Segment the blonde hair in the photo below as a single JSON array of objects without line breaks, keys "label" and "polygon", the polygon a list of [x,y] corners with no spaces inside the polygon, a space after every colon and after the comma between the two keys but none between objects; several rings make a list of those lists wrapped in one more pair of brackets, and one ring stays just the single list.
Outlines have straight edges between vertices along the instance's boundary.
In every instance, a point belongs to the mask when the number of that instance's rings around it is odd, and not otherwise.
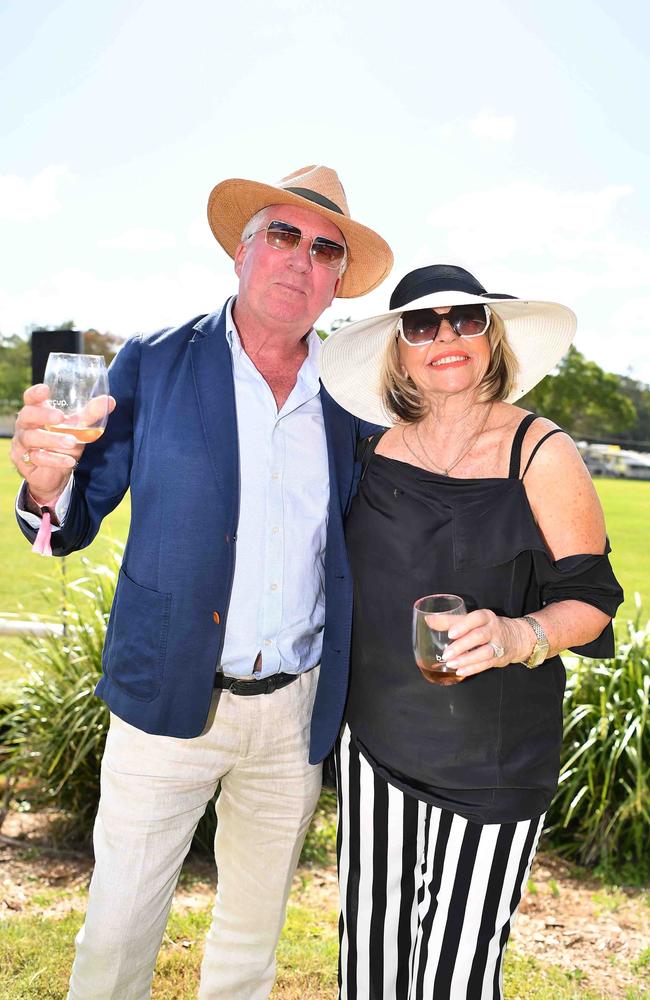
[{"label": "blonde hair", "polygon": [[[398,419],[407,422],[418,422],[429,412],[426,402],[420,391],[408,376],[402,373],[402,364],[399,351],[399,339],[396,333],[391,336],[385,351],[380,376],[380,392],[384,407]],[[478,402],[490,402],[506,399],[512,390],[519,367],[517,359],[507,339],[504,323],[492,308],[490,323],[486,333],[490,347],[490,361],[479,387]]]}]

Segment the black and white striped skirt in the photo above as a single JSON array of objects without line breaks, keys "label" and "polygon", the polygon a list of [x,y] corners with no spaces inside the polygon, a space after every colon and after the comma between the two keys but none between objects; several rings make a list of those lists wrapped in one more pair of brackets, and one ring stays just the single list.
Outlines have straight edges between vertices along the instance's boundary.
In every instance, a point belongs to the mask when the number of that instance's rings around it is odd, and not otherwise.
[{"label": "black and white striped skirt", "polygon": [[339,979],[341,1000],[498,1000],[502,999],[503,959],[508,937],[528,876],[545,817],[513,823],[480,825],[413,798],[379,777],[350,741],[350,732],[346,726],[337,753],[339,819],[337,840],[341,905]]}]

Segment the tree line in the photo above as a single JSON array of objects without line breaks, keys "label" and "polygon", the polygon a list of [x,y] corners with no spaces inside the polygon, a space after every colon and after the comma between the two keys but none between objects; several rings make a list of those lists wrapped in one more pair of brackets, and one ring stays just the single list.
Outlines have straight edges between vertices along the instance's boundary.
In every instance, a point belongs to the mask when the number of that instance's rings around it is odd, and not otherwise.
[{"label": "tree line", "polygon": [[588,438],[615,441],[624,445],[636,443],[650,445],[650,386],[631,377],[606,372],[571,345],[555,372],[547,377],[519,401],[518,405],[546,416],[565,429],[576,439]]}]

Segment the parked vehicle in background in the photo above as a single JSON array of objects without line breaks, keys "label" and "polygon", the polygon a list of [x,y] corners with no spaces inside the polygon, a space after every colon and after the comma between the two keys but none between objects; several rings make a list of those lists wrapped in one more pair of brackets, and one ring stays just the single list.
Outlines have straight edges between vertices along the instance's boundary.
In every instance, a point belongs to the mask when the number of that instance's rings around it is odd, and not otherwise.
[{"label": "parked vehicle in background", "polygon": [[650,454],[622,449],[619,445],[611,444],[592,444],[585,442],[578,442],[577,446],[592,477],[629,478],[645,480],[650,480]]}]

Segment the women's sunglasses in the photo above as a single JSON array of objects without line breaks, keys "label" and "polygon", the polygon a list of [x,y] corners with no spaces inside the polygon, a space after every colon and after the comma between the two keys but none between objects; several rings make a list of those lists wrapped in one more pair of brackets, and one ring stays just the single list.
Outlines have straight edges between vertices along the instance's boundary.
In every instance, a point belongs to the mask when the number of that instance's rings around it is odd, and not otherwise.
[{"label": "women's sunglasses", "polygon": [[397,323],[396,330],[399,336],[409,345],[420,346],[434,342],[438,335],[442,322],[446,321],[460,338],[468,339],[485,334],[490,324],[491,312],[487,305],[474,304],[452,306],[446,314],[440,314],[431,309],[422,309],[403,312]]},{"label": "women's sunglasses", "polygon": [[321,236],[313,238],[304,236],[299,228],[280,221],[272,221],[265,227],[250,234],[250,238],[261,232],[265,232],[265,241],[268,246],[278,250],[293,251],[299,246],[302,240],[310,240],[310,255],[314,262],[329,268],[339,268],[346,258],[346,246]]}]

